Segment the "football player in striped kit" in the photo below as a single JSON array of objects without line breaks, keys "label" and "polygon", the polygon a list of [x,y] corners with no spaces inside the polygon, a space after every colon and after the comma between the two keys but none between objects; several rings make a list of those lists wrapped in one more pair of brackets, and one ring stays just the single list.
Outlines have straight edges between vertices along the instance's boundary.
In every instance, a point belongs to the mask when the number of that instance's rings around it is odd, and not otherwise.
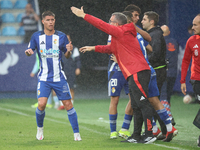
[{"label": "football player in striped kit", "polygon": [[55,14],[50,11],[45,11],[42,15],[42,22],[44,26],[44,30],[36,32],[32,35],[31,40],[25,53],[27,56],[31,56],[35,50],[38,54],[40,63],[40,70],[38,74],[38,83],[37,90],[38,106],[36,109],[36,114],[37,130],[36,139],[40,140],[44,140],[43,129],[43,125],[45,114],[45,109],[48,98],[52,89],[56,92],[59,100],[61,100],[67,111],[69,121],[72,127],[74,134],[74,141],[82,141],[79,132],[79,128],[76,110],[75,110],[71,101],[71,95],[67,81],[66,75],[62,69],[61,61],[62,53],[63,52],[66,58],[69,58],[71,54],[72,46],[71,42],[68,41],[66,34],[63,33],[54,29],[55,23]]}]

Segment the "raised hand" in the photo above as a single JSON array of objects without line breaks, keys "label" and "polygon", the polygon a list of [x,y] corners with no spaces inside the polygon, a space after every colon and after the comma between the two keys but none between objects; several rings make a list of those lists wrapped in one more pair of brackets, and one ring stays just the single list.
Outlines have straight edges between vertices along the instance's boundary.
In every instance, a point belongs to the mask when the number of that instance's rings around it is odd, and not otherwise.
[{"label": "raised hand", "polygon": [[71,44],[72,42],[70,40],[69,44],[66,45],[67,52],[68,51],[72,51],[73,49],[73,45]]},{"label": "raised hand", "polygon": [[81,9],[77,8],[73,6],[72,5],[71,10],[76,16],[84,18],[85,16],[84,9],[83,11],[83,7],[82,5]]}]

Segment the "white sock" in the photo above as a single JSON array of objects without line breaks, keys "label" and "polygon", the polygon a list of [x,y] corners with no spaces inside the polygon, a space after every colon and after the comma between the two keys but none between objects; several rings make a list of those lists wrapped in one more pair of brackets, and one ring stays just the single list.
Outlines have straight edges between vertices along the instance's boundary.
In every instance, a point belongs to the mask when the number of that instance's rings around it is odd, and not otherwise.
[{"label": "white sock", "polygon": [[172,124],[170,123],[166,125],[166,127],[168,132],[172,131]]},{"label": "white sock", "polygon": [[158,129],[157,125],[154,125],[152,129],[153,133],[155,133],[159,130]]}]

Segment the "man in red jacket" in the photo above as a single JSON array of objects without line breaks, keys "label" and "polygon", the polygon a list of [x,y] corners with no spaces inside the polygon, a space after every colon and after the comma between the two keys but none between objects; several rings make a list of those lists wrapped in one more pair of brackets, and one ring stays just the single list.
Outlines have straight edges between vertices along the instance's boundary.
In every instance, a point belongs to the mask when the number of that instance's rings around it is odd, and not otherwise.
[{"label": "man in red jacket", "polygon": [[[85,14],[82,7],[79,9],[75,7],[71,7],[72,12],[77,16],[84,18],[84,20],[88,22],[99,29],[112,36],[111,44],[109,45],[87,46],[80,49],[81,52],[92,51],[103,53],[114,54],[116,57],[121,70],[124,76],[128,81],[130,94],[131,98],[131,104],[134,111],[134,131],[131,137],[128,138],[127,142],[136,143],[144,143],[146,144],[154,142],[156,139],[152,133],[152,124],[151,126],[152,121],[153,111],[150,103],[147,98],[148,96],[148,86],[150,78],[150,69],[143,55],[138,41],[136,37],[137,33],[134,23],[125,24],[127,23],[127,19],[125,15],[121,13],[113,13],[110,19],[109,24],[99,19],[88,14]],[[145,131],[145,136],[141,138],[141,132],[143,121],[144,119]]]},{"label": "man in red jacket", "polygon": [[[191,73],[191,81],[190,81],[193,87],[194,92],[197,100],[200,101],[200,14],[199,14],[194,18],[193,22],[193,26],[192,28],[193,30],[195,35],[191,36],[188,40],[186,44],[186,46],[184,56],[182,61],[181,74],[181,81],[180,79],[182,93],[185,95],[186,95],[186,83],[185,85],[187,72],[191,60],[192,58]],[[197,126],[197,127],[200,126],[200,122],[195,120],[194,123],[195,122],[199,124]],[[200,114],[198,113],[196,118],[200,118]],[[198,142],[198,146],[200,147],[200,143]],[[199,137],[199,141],[200,139],[200,135]],[[194,124],[196,125],[195,123]]]}]

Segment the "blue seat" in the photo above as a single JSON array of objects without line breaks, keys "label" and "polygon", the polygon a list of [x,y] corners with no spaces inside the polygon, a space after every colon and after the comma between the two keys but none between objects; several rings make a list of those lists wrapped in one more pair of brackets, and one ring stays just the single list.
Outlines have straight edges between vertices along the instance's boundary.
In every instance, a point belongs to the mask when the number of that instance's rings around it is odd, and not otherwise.
[{"label": "blue seat", "polygon": [[0,1],[0,8],[3,9],[12,9],[13,7],[13,3],[9,0],[4,0]]},{"label": "blue seat", "polygon": [[2,35],[5,36],[16,36],[17,34],[17,33],[16,29],[12,26],[7,26],[3,28],[2,31]]},{"label": "blue seat", "polygon": [[22,17],[24,13],[19,13],[16,18],[16,22],[21,22]]},{"label": "blue seat", "polygon": [[26,35],[25,34],[24,28],[21,26],[18,30],[18,31],[17,35],[22,36]]},{"label": "blue seat", "polygon": [[11,13],[4,13],[1,18],[2,18],[2,22],[5,23],[10,23],[15,22],[15,18],[13,14]]},{"label": "blue seat", "polygon": [[28,4],[27,0],[17,0],[15,3],[14,7],[12,8],[19,9],[25,9],[26,5]]},{"label": "blue seat", "polygon": [[11,40],[13,39],[5,41],[5,44],[17,44],[17,41],[15,40]]}]

